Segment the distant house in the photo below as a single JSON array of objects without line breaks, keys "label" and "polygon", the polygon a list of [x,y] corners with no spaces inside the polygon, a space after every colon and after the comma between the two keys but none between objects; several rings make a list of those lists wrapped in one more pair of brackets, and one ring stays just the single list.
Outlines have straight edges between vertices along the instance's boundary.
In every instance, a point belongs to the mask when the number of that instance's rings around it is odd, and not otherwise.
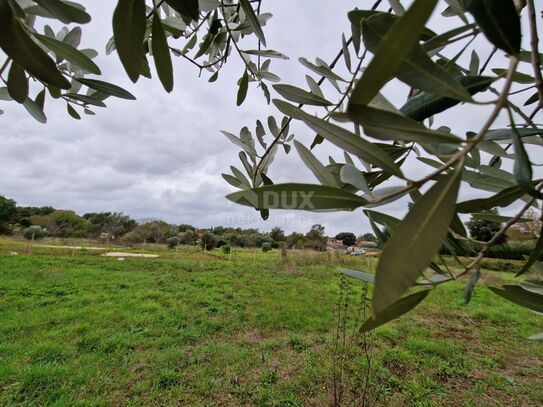
[{"label": "distant house", "polygon": [[328,238],[327,241],[327,248],[338,248],[338,247],[343,245],[343,244],[342,240],[332,238]]},{"label": "distant house", "polygon": [[342,241],[342,240],[337,239],[329,238],[327,240],[327,251],[333,251],[333,252],[337,251],[341,252],[345,252],[348,250],[348,246],[344,245]]},{"label": "distant house", "polygon": [[356,243],[359,248],[378,248],[378,244],[376,242],[368,241],[360,241]]}]

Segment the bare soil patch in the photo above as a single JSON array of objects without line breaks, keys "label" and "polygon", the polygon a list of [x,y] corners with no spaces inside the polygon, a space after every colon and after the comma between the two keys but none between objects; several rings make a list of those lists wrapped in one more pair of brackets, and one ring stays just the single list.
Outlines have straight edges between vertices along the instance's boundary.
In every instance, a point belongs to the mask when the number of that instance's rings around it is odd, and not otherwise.
[{"label": "bare soil patch", "polygon": [[107,257],[130,257],[149,258],[157,258],[161,257],[157,254],[148,254],[136,253],[116,252],[110,252],[102,254],[102,256]]}]

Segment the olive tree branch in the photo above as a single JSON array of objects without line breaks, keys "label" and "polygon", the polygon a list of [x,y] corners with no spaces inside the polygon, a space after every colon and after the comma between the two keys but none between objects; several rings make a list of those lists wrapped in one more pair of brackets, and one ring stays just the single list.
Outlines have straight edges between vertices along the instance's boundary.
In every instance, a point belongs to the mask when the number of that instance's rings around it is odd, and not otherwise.
[{"label": "olive tree branch", "polygon": [[538,45],[539,40],[537,31],[536,12],[534,2],[534,0],[527,0],[528,14],[530,26],[531,43],[531,60],[534,72],[535,84],[538,94],[539,101],[538,108],[543,107],[543,78],[541,72],[541,59],[539,54]]},{"label": "olive tree branch", "polygon": [[7,68],[8,65],[11,60],[11,58],[7,58],[4,62],[0,68],[0,76],[2,75]]},{"label": "olive tree branch", "polygon": [[165,1],[166,0],[161,0],[157,3],[153,0],[154,6],[153,6],[151,11],[147,14],[146,19],[149,19],[159,8]]},{"label": "olive tree branch", "polygon": [[185,35],[185,38],[188,39],[196,33],[197,33],[205,21],[207,21],[207,20],[211,14],[211,12],[208,12],[202,19],[200,23],[194,28],[193,28],[189,34]]},{"label": "olive tree branch", "polygon": [[[288,119],[282,127],[277,135],[272,142],[265,151],[256,166],[252,180],[254,185],[259,171],[265,158],[270,154],[273,148],[284,134],[284,133],[292,121],[292,117],[289,117]],[[343,54],[343,46],[329,66],[331,70],[333,69]],[[375,10],[380,4],[383,0],[377,0],[372,6],[371,10]],[[353,41],[352,35],[346,42],[345,47],[348,47]],[[317,84],[320,85],[324,82],[326,77],[322,75]],[[305,106],[299,103],[298,108]],[[365,57],[366,51],[365,51],[361,58]],[[346,96],[344,95],[342,102]],[[357,73],[355,70],[355,76]],[[350,85],[352,88],[352,83]]]},{"label": "olive tree branch", "polygon": [[[257,65],[259,72],[261,69],[261,58],[260,53],[257,57]],[[258,0],[257,13],[257,15],[260,15],[261,6],[262,4],[262,0]],[[259,38],[258,40],[258,49],[260,52],[261,48],[261,42]]]},{"label": "olive tree branch", "polygon": [[479,71],[479,75],[483,75],[482,74],[486,69],[492,58],[493,58],[497,51],[497,47],[494,47],[492,51],[487,58],[483,64]]},{"label": "olive tree branch", "polygon": [[337,102],[333,108],[324,118],[325,119],[330,118],[331,114],[338,110],[342,105],[345,100],[349,95],[352,89],[359,71],[360,71],[363,62],[367,54],[367,48],[361,56],[358,63],[351,80],[350,81],[340,100]]},{"label": "olive tree branch", "polygon": [[[284,134],[286,130],[292,121],[292,117],[289,117],[288,119],[282,127],[277,135],[267,148],[261,157],[255,169],[253,177],[253,182],[255,184],[256,178],[264,160],[271,152],[273,148]],[[338,53],[330,65],[329,64],[330,69],[333,69],[343,54],[343,47]],[[323,83],[326,78],[325,76],[321,76],[321,77],[317,83],[319,86]],[[345,45],[348,46],[352,43],[352,38],[351,36]],[[298,108],[304,107],[304,104],[299,104]]]},{"label": "olive tree branch", "polygon": [[227,58],[230,44],[231,37],[228,37],[226,47],[223,55],[218,59],[212,62],[205,64],[200,64],[194,59],[186,55],[186,53],[182,53],[181,50],[171,47],[169,47],[171,51],[173,51],[176,55],[180,56],[196,66],[201,70],[212,67],[220,63],[224,63]]},{"label": "olive tree branch", "polygon": [[[234,46],[240,57],[244,63],[248,71],[261,83],[261,79],[259,79],[258,74],[254,72],[249,63],[248,63],[244,57],[242,52],[234,38],[233,40],[232,38],[232,42]],[[221,0],[220,5],[221,5],[221,9],[225,23],[225,26],[229,36],[233,38],[233,35],[231,30],[228,24],[228,21],[226,21],[226,11],[225,9],[224,0]]]},{"label": "olive tree branch", "polygon": [[481,129],[472,139],[468,140],[464,148],[453,155],[447,162],[437,169],[420,180],[414,181],[409,181],[406,187],[393,193],[384,195],[370,203],[379,203],[384,201],[404,194],[419,188],[429,181],[433,179],[441,174],[457,163],[463,160],[466,155],[472,151],[483,138],[494,122],[503,108],[508,107],[508,97],[513,81],[513,75],[519,62],[518,58],[512,56],[510,62],[504,86],[493,110]]}]

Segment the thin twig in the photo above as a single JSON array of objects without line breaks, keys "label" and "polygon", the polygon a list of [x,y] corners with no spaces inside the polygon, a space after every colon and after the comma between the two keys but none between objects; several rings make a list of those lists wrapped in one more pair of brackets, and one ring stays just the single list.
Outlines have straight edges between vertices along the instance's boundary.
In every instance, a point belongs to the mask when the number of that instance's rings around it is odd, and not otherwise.
[{"label": "thin twig", "polygon": [[149,19],[158,9],[165,1],[166,0],[161,0],[157,3],[159,4],[154,5],[151,11],[147,14],[146,19]]},{"label": "thin twig", "polygon": [[[261,79],[259,79],[258,73],[253,71],[253,70],[250,66],[250,65],[245,59],[242,52],[237,43],[234,38],[232,42],[234,46],[240,57],[244,63],[248,71],[261,83]],[[225,26],[229,36],[233,38],[233,36],[233,35],[226,19],[226,12],[224,2],[224,0],[221,0],[220,5],[221,3],[221,11],[222,11],[225,23]]]},{"label": "thin twig", "polygon": [[366,48],[360,58],[357,66],[351,80],[348,85],[340,100],[338,101],[332,110],[328,113],[324,119],[328,118],[333,113],[339,109],[343,103],[344,101],[348,96],[354,84],[357,75],[360,70],[367,53],[367,49]]},{"label": "thin twig", "polygon": [[487,58],[483,65],[479,71],[479,75],[482,75],[483,71],[484,72],[491,60],[493,58],[497,51],[497,47],[494,47],[494,48]]},{"label": "thin twig", "polygon": [[206,20],[207,22],[207,20],[211,14],[211,12],[208,12],[202,19],[194,29],[187,35],[185,35],[185,38],[188,39],[197,32],[198,32],[199,28],[201,28],[201,27]]},{"label": "thin twig", "polygon": [[0,66],[0,77],[3,74],[8,65],[11,60],[11,58],[7,58],[5,62],[3,64],[1,68]]}]

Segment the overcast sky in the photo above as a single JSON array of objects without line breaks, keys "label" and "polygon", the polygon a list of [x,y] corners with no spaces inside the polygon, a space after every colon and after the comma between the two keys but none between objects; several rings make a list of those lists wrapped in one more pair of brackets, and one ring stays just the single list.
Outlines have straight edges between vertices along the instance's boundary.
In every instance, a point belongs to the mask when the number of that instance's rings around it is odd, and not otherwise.
[{"label": "overcast sky", "polygon": [[[72,209],[81,214],[92,211],[122,211],[137,219],[160,218],[176,224],[189,223],[201,227],[217,226],[254,227],[269,231],[275,224],[289,231],[306,231],[314,223],[322,223],[330,236],[344,230],[360,234],[370,230],[362,212],[321,213],[274,211],[268,222],[261,221],[256,211],[229,203],[223,196],[234,190],[220,177],[232,164],[241,169],[237,149],[218,130],[226,130],[236,134],[246,125],[254,130],[256,119],[264,120],[271,114],[281,117],[272,107],[266,104],[261,92],[252,83],[246,102],[239,108],[235,107],[236,83],[243,71],[240,60],[233,55],[215,83],[208,83],[206,71],[199,79],[196,67],[178,58],[174,58],[175,88],[171,94],[165,93],[156,77],[151,80],[143,78],[136,84],[129,82],[116,55],[105,56],[105,44],[112,34],[111,19],[114,2],[108,0],[82,1],[94,19],[84,29],[82,48],[94,48],[100,52],[97,62],[103,73],[102,79],[121,85],[138,97],[136,102],[109,98],[106,109],[95,108],[97,116],[84,116],[81,121],[75,121],[66,114],[65,105],[50,99],[46,101],[47,125],[34,122],[21,105],[1,101],[2,145],[0,152],[0,194],[16,200],[19,205],[44,206]],[[347,12],[355,7],[369,7],[369,1],[356,1],[274,0],[264,2],[263,10],[274,15],[265,28],[268,46],[289,55],[290,61],[273,60],[271,70],[281,76],[283,82],[305,86],[304,76],[309,73],[296,61],[301,55],[313,60],[316,56],[330,62],[340,48],[342,31],[349,35]],[[269,172],[274,182],[317,182],[299,160],[294,150],[287,157],[281,149]],[[454,109],[436,124],[451,124],[456,134],[463,135],[466,130],[479,128],[486,109],[462,106]],[[405,101],[406,88],[387,86],[385,93],[398,107]],[[340,151],[324,143],[314,151],[325,162],[330,154],[342,161]],[[393,215],[402,216],[408,204],[403,199],[382,209]],[[308,146],[314,136],[306,127],[294,126],[294,134]],[[440,30],[459,25],[458,21],[433,18]],[[430,169],[411,162],[408,170],[417,175]],[[491,49],[481,37],[480,44],[486,52]],[[495,66],[506,67],[502,58]],[[470,191],[464,188],[462,196],[470,196]],[[256,46],[244,43],[248,49]]]}]

